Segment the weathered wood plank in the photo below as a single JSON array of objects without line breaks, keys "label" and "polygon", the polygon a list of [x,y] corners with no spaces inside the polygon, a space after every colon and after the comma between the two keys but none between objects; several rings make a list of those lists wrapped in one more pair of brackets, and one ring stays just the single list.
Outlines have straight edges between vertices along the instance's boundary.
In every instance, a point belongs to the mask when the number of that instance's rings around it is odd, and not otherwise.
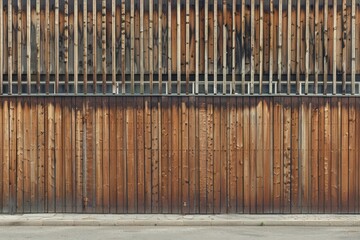
[{"label": "weathered wood plank", "polygon": [[15,130],[14,138],[16,139],[15,144],[13,147],[15,151],[16,155],[13,155],[15,164],[14,169],[14,173],[16,177],[16,182],[14,182],[14,188],[16,188],[16,192],[15,194],[16,198],[15,200],[16,204],[14,209],[16,212],[23,213],[24,211],[24,179],[25,175],[24,170],[24,114],[22,101],[18,100],[14,106],[16,112],[15,115],[16,126],[14,126]]},{"label": "weathered wood plank", "polygon": [[3,13],[4,15],[3,6],[3,0],[0,0],[0,38],[0,94],[3,94],[3,85],[4,63],[4,18]]}]

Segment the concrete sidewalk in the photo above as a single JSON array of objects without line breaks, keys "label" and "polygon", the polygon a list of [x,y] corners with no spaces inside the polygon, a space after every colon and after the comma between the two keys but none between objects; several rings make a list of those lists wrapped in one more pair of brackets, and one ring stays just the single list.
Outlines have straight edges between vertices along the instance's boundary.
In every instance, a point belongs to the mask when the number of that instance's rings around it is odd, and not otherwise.
[{"label": "concrete sidewalk", "polygon": [[360,215],[239,215],[235,214],[225,215],[162,215],[146,215],[139,214],[133,215],[127,214],[123,215],[103,214],[25,214],[21,215],[0,215],[0,226],[360,226]]}]

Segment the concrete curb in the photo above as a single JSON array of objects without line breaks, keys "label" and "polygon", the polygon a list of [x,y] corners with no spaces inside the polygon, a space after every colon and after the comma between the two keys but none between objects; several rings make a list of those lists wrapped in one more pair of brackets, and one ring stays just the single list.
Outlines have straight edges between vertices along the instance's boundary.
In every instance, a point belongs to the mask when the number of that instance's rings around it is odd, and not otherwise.
[{"label": "concrete curb", "polygon": [[23,215],[0,215],[0,226],[342,226],[346,226],[350,227],[355,226],[360,227],[360,215],[98,215],[92,214],[88,215],[80,214],[25,214]]}]

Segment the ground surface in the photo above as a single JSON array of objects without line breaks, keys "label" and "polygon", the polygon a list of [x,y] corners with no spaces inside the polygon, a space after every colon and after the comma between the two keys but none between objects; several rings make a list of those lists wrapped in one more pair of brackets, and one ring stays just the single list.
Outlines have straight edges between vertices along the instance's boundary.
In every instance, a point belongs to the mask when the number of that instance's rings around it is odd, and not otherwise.
[{"label": "ground surface", "polygon": [[0,239],[11,239],[15,240],[26,239],[50,239],[54,240],[63,239],[73,239],[82,240],[99,239],[103,240],[108,239],[124,239],[128,240],[133,239],[165,240],[169,239],[185,240],[194,239],[207,240],[220,239],[224,240],[241,239],[262,239],[293,240],[302,239],[331,240],[333,239],[360,240],[360,227],[293,227],[289,226],[283,227],[269,227],[265,226],[253,227],[164,227],[86,227],[79,226],[71,227],[13,227],[5,226],[0,228]]}]

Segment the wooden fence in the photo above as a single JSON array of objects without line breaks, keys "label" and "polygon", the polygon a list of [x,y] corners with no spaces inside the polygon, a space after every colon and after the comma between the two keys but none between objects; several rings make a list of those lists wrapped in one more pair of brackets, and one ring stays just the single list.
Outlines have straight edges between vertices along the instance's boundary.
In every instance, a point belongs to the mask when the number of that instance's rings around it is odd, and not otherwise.
[{"label": "wooden fence", "polygon": [[0,101],[0,213],[66,212],[115,213],[360,213],[360,98],[333,98],[315,97],[311,98],[267,97],[122,97],[66,97],[3,97]]},{"label": "wooden fence", "polygon": [[206,0],[202,1],[188,0],[104,0],[100,1],[82,0],[37,0],[29,1],[0,0],[0,93],[9,94],[27,93],[36,94],[136,94],[266,94],[360,94],[359,34],[360,12],[359,2],[354,0],[275,0],[271,1],[255,0]]}]

